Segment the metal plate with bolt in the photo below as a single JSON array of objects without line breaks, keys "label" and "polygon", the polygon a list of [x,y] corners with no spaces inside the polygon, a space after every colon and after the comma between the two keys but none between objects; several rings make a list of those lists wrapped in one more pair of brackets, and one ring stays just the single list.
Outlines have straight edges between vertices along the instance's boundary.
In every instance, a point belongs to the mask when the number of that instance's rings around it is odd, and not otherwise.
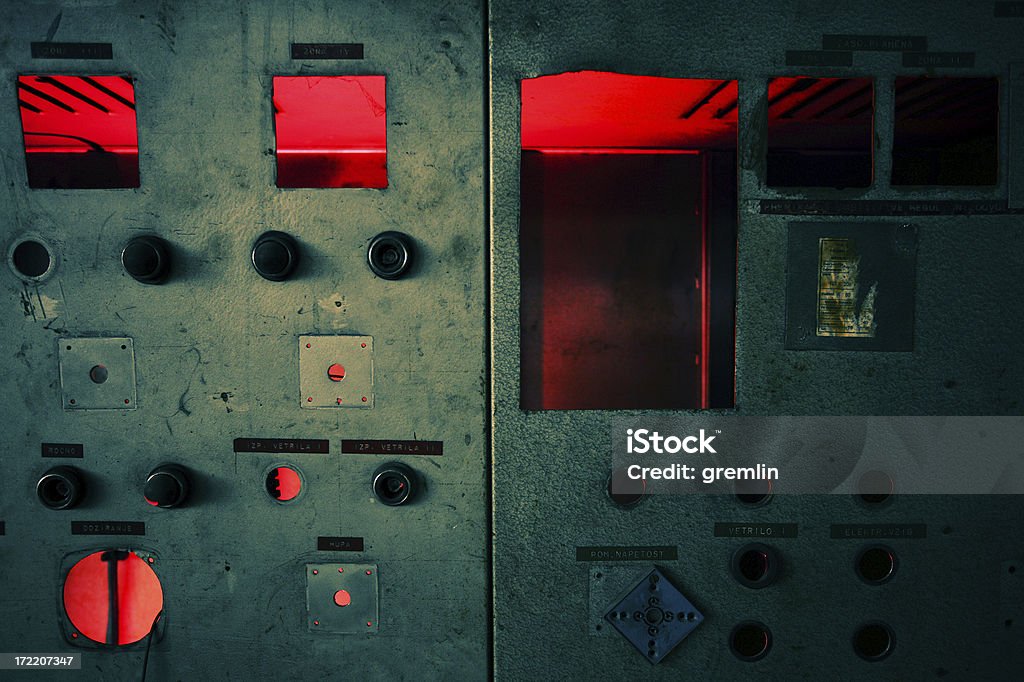
[{"label": "metal plate with bolt", "polygon": [[62,338],[58,340],[58,354],[63,406],[64,410],[136,409],[136,379],[134,354],[132,338],[119,338]]},{"label": "metal plate with bolt", "polygon": [[369,336],[326,335],[322,336],[299,336],[300,403],[303,408],[328,408],[333,407],[366,408],[373,407],[373,338]]},{"label": "metal plate with bolt", "polygon": [[311,632],[352,633],[377,633],[379,628],[377,564],[307,564],[306,568],[307,588],[307,607],[308,627]]}]

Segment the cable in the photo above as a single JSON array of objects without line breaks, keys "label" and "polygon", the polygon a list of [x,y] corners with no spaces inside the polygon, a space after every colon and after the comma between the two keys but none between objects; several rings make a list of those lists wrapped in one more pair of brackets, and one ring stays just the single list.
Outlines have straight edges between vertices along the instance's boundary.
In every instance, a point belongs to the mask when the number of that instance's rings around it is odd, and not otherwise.
[{"label": "cable", "polygon": [[150,667],[150,647],[153,646],[153,636],[157,631],[157,625],[165,613],[162,609],[153,620],[153,625],[150,629],[150,634],[145,636],[145,654],[142,658],[142,682],[145,682],[145,673]]}]

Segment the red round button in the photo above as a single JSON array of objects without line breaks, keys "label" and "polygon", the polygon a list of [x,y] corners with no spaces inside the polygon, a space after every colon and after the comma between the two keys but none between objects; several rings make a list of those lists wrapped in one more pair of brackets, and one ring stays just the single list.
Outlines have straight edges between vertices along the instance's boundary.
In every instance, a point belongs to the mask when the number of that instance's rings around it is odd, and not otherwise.
[{"label": "red round button", "polygon": [[333,363],[328,369],[328,377],[335,382],[341,382],[345,377],[345,369],[340,363]]}]

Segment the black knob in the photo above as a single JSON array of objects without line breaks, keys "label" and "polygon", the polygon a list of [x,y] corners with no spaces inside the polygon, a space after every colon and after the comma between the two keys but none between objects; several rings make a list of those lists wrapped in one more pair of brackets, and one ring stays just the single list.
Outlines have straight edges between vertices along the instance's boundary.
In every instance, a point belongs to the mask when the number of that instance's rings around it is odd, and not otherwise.
[{"label": "black knob", "polygon": [[372,489],[378,500],[384,504],[391,506],[397,506],[410,502],[418,490],[418,478],[415,471],[406,465],[398,462],[392,462],[381,465],[374,473],[372,480]]},{"label": "black knob", "polygon": [[85,491],[84,481],[76,469],[68,466],[58,466],[47,471],[39,480],[36,487],[36,491],[40,500],[46,507],[57,510],[69,509],[78,504],[84,495]]},{"label": "black knob", "polygon": [[369,246],[367,256],[368,265],[374,274],[384,279],[395,280],[404,276],[411,269],[414,253],[412,239],[406,234],[395,231],[388,231],[375,236]]},{"label": "black knob", "polygon": [[121,253],[121,262],[126,272],[137,281],[146,284],[159,284],[166,280],[170,272],[171,258],[167,242],[160,237],[152,236],[139,236],[130,240]]},{"label": "black knob", "polygon": [[298,245],[294,238],[284,232],[276,231],[269,231],[262,234],[255,242],[252,251],[252,261],[255,269],[260,276],[271,281],[282,281],[288,278],[297,268],[299,261],[299,252]]},{"label": "black knob", "polygon": [[165,464],[154,469],[147,478],[144,491],[145,498],[151,505],[163,508],[171,508],[181,505],[189,495],[189,479],[185,470],[180,466],[173,464]]}]

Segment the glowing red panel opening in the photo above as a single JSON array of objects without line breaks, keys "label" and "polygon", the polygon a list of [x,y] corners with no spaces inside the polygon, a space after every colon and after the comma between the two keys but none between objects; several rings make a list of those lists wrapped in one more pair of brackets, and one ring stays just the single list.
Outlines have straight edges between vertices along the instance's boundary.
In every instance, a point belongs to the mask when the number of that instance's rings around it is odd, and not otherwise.
[{"label": "glowing red panel opening", "polygon": [[633,154],[639,149],[690,149],[735,148],[736,142],[738,84],[733,80],[687,79],[628,75],[604,72],[581,71],[524,80],[521,85],[522,105],[521,143],[524,150],[547,150],[570,149],[580,151],[584,148],[627,149]]},{"label": "glowing red panel opening", "polygon": [[284,188],[387,188],[385,76],[278,76],[273,78],[273,94],[277,148],[277,186]]},{"label": "glowing red panel opening", "polygon": [[29,186],[33,188],[59,188],[82,189],[139,187],[138,141],[133,80],[127,76],[23,75],[17,81]]},{"label": "glowing red panel opening", "polygon": [[[77,632],[95,642],[110,644],[125,645],[139,641],[148,635],[156,618],[163,608],[163,593],[159,579],[149,564],[131,551],[119,550],[108,550],[91,554],[77,562],[70,570],[65,580],[63,592],[63,601],[66,614]],[[111,565],[116,565],[116,604],[110,597],[110,586],[113,580]],[[115,622],[110,621],[115,608],[117,617]]]},{"label": "glowing red panel opening", "polygon": [[683,409],[733,405],[735,284],[737,85],[733,80],[664,78],[599,72],[576,72],[524,80],[521,85],[520,267],[521,277],[521,406],[525,409]]},{"label": "glowing red panel opening", "polygon": [[769,80],[767,93],[768,97],[767,162],[766,185],[774,187],[823,187],[838,188],[871,186],[873,170],[873,81],[869,78],[780,77]]}]

